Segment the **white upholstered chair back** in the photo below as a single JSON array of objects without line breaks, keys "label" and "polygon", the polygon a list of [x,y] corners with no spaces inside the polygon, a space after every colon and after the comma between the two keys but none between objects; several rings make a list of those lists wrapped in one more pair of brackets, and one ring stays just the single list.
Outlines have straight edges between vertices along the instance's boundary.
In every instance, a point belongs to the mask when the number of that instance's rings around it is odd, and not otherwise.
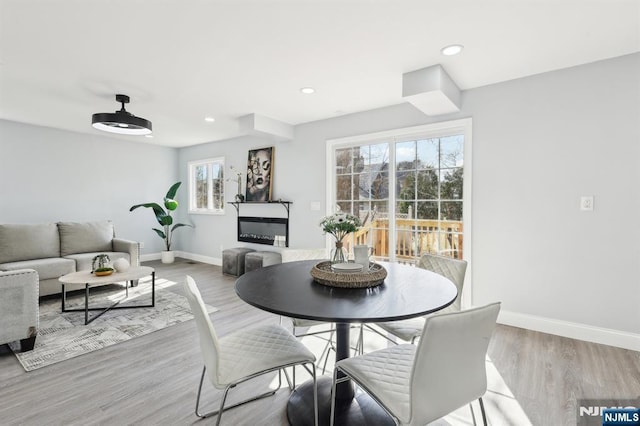
[{"label": "white upholstered chair back", "polygon": [[200,344],[207,373],[213,385],[219,388],[223,388],[218,377],[220,349],[217,335],[202,298],[197,286],[195,282],[191,276],[187,276],[183,287],[197,326]]},{"label": "white upholstered chair back", "polygon": [[412,413],[410,424],[425,424],[443,416],[472,401],[483,396],[487,388],[486,369],[485,360],[488,347],[500,308],[500,302],[480,307],[453,313],[431,316],[427,318],[416,353],[410,382],[411,408]]},{"label": "white upholstered chair back", "polygon": [[461,299],[467,266],[467,261],[455,259],[443,256],[431,254],[424,254],[420,259],[418,263],[418,267],[437,273],[449,279],[456,285],[458,292],[456,299],[451,306],[450,310],[459,311],[461,308]]},{"label": "white upholstered chair back", "polygon": [[283,263],[305,260],[325,259],[329,260],[329,252],[326,248],[308,249],[287,249],[282,250],[281,254]]},{"label": "white upholstered chair back", "polygon": [[[310,249],[290,249],[286,248],[281,253],[283,263],[306,260],[320,260],[329,258],[329,254],[328,250],[324,248]],[[294,329],[294,334],[296,334],[296,328],[301,327],[310,327],[321,323],[317,321],[295,318],[291,318]]]}]

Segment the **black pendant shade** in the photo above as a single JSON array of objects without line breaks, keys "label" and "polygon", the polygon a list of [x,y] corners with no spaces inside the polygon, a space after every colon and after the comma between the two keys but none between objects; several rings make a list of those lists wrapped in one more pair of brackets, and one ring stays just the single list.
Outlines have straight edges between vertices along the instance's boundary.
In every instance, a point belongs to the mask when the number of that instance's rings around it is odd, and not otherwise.
[{"label": "black pendant shade", "polygon": [[92,115],[92,126],[99,130],[120,134],[135,135],[146,135],[152,133],[152,123],[144,118],[137,117],[125,110],[125,104],[130,102],[128,95],[116,94],[116,101],[122,104],[122,108],[114,113],[97,113]]}]

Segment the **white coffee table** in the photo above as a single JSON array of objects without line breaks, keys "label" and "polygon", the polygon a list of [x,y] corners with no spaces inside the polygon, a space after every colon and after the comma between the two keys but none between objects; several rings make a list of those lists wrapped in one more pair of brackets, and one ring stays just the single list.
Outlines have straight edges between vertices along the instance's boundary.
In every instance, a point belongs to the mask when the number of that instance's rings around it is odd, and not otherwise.
[{"label": "white coffee table", "polygon": [[[126,309],[155,307],[155,272],[153,268],[145,266],[139,266],[137,267],[131,267],[127,270],[123,272],[115,272],[108,276],[96,276],[89,271],[80,271],[67,274],[59,278],[62,288],[62,312],[75,312],[80,311],[85,313],[85,326],[111,309]],[[90,288],[107,284],[117,283],[119,282],[125,282],[125,298],[118,301],[107,307],[89,307],[89,292]],[[128,297],[128,291],[129,285],[133,286],[133,281],[143,278],[151,274],[152,280],[151,303],[144,305],[138,305],[116,306]],[[84,308],[67,309],[65,306],[66,300],[66,290],[65,285],[71,284],[84,284],[85,288],[85,304]],[[101,312],[89,319],[89,311],[101,311]]]}]

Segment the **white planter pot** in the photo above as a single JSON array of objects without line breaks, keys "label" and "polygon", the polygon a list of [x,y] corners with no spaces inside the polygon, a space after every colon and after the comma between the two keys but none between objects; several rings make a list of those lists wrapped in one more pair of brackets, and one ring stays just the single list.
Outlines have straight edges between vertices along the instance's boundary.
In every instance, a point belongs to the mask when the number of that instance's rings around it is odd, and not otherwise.
[{"label": "white planter pot", "polygon": [[169,263],[173,263],[175,258],[174,253],[173,251],[162,251],[161,254],[161,259],[162,263],[168,264]]}]

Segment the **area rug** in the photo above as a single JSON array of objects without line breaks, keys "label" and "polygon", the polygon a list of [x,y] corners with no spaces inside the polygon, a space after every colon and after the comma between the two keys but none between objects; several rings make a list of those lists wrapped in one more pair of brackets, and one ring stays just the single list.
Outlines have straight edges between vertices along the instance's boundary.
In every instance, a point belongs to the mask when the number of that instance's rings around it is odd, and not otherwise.
[{"label": "area rug", "polygon": [[[117,309],[108,311],[88,325],[84,325],[84,312],[69,312],[61,313],[61,302],[59,298],[45,300],[40,303],[40,322],[34,350],[22,353],[19,348],[19,341],[9,345],[26,371],[30,371],[101,349],[193,319],[187,298],[163,288],[176,283],[164,280],[156,280],[155,308]],[[123,298],[124,292],[122,286],[113,285],[93,290],[90,299],[90,306],[108,306],[114,302]],[[138,286],[129,289],[129,297],[121,302],[122,307],[131,304],[149,305],[151,297],[151,284],[142,280]],[[84,292],[68,295],[67,308],[84,307]],[[210,314],[218,310],[207,305]],[[96,315],[96,311],[90,311],[90,317]]]}]

